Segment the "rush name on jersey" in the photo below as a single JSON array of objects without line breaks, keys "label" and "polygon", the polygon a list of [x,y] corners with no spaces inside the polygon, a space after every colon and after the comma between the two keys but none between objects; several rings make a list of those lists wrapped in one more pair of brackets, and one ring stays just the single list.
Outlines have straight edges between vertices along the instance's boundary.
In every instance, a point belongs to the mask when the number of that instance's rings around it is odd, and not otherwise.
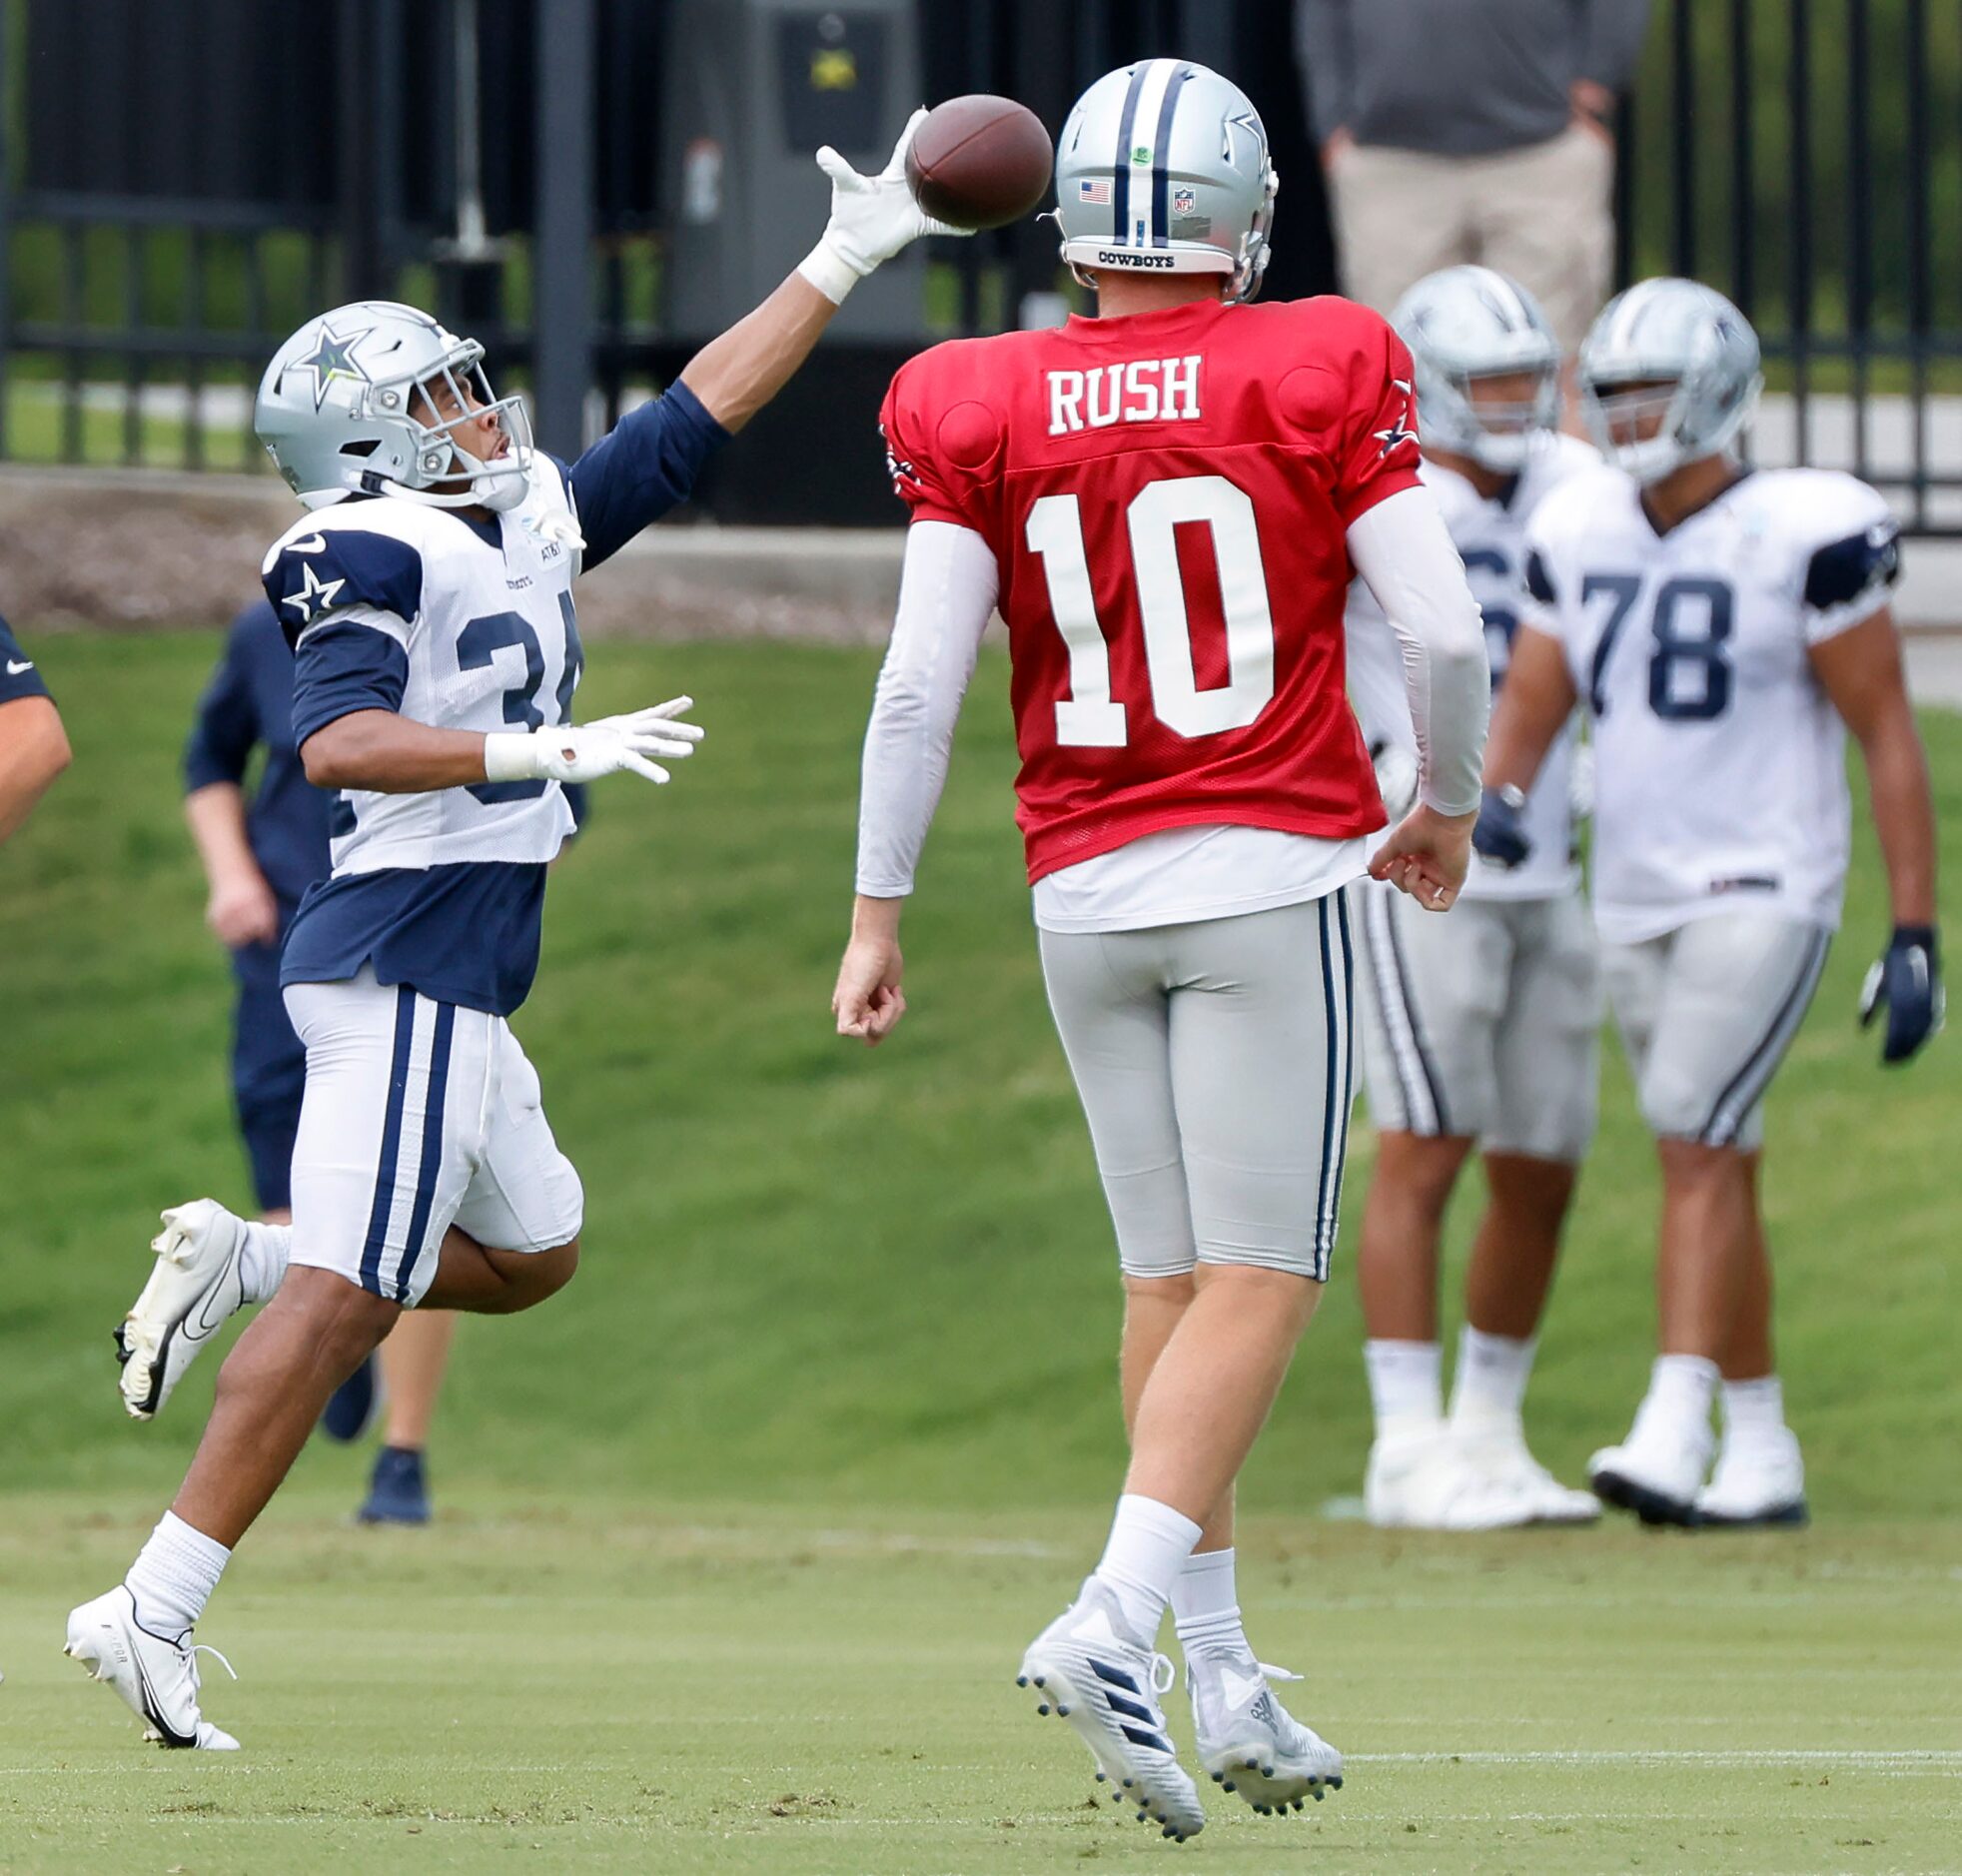
[{"label": "rush name on jersey", "polygon": [[[559,467],[539,453],[525,501],[490,522],[397,498],[352,499],[313,512],[286,532],[266,557],[263,584],[295,649],[295,744],[354,710],[383,708],[432,727],[469,730],[532,729],[568,721],[583,662],[570,589],[579,561],[578,537]],[[288,947],[286,981],[327,981],[373,961],[384,982],[411,981],[427,995],[487,1009],[521,999],[535,965],[543,870],[574,826],[558,782],[490,782],[419,793],[341,791],[331,815],[333,877],[303,903]],[[417,976],[388,974],[390,939],[413,929]]]},{"label": "rush name on jersey", "polygon": [[1410,357],[1385,322],[1365,309],[1332,299],[1236,307],[1215,302],[940,346],[907,363],[894,380],[881,417],[896,487],[916,518],[951,522],[979,532],[1000,563],[1000,609],[1009,629],[1019,756],[1018,809],[1032,881],[1160,829],[1231,823],[1343,840],[1376,830],[1384,819],[1371,765],[1346,697],[1342,604],[1353,573],[1344,533],[1374,503],[1418,482]]},{"label": "rush name on jersey", "polygon": [[1658,538],[1630,477],[1606,467],[1569,480],[1543,502],[1528,525],[1528,624],[1556,634],[1590,718],[1596,755],[1594,893],[1598,929],[1609,942],[1636,943],[1703,915],[1753,905],[1836,927],[1851,841],[1842,724],[1809,666],[1808,647],[1873,616],[1897,573],[1896,525],[1879,494],[1842,471],[1796,469],[1753,471]]},{"label": "rush name on jersey", "polygon": [[[1489,499],[1460,472],[1427,460],[1420,472],[1437,497],[1482,614],[1494,694],[1503,682],[1520,613],[1526,604],[1526,526],[1543,499],[1564,480],[1598,467],[1602,459],[1589,445],[1555,432],[1533,437],[1524,468]],[[1575,726],[1568,724],[1549,749],[1524,809],[1531,856],[1514,870],[1492,866],[1473,856],[1461,897],[1535,899],[1561,896],[1578,888],[1579,870],[1575,857],[1570,788]],[[1357,580],[1350,591],[1348,610],[1350,689],[1369,745],[1388,740],[1416,754],[1400,647],[1367,582]]]}]

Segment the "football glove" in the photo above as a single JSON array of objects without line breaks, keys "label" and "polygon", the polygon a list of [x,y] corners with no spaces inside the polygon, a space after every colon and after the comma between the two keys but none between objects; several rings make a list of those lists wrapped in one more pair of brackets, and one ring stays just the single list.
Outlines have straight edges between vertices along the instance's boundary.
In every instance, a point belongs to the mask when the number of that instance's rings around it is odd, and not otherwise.
[{"label": "football glove", "polygon": [[1513,784],[1485,788],[1472,838],[1473,849],[1481,858],[1506,870],[1512,869],[1523,863],[1531,853],[1531,843],[1523,825],[1524,793]]},{"label": "football glove", "polygon": [[1858,1012],[1862,1029],[1870,1026],[1884,1004],[1887,1016],[1881,1060],[1889,1065],[1907,1062],[1943,1027],[1945,996],[1940,977],[1937,936],[1933,927],[1896,926],[1884,955],[1871,966],[1864,983]]},{"label": "football glove", "polygon": [[565,783],[585,782],[625,769],[656,783],[667,783],[671,773],[652,758],[673,761],[687,757],[705,734],[699,726],[675,720],[693,701],[684,695],[652,707],[579,725],[563,725],[526,732],[492,732],[485,738],[485,769],[489,781],[550,779]]},{"label": "football glove", "polygon": [[1408,750],[1386,740],[1372,745],[1370,753],[1378,784],[1390,823],[1394,825],[1406,818],[1416,804],[1420,779],[1418,763]]},{"label": "football glove", "polygon": [[831,146],[818,149],[815,160],[832,185],[831,216],[820,240],[797,270],[811,285],[835,304],[841,304],[853,286],[920,236],[970,234],[928,216],[916,201],[905,175],[907,152],[928,111],[921,106],[908,121],[884,170],[874,176],[861,175]]}]

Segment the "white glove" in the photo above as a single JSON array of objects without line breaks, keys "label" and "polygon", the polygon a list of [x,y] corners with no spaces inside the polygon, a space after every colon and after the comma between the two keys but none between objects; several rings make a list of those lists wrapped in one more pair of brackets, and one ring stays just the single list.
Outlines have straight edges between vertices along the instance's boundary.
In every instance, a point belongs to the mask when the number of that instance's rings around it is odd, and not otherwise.
[{"label": "white glove", "polygon": [[527,732],[492,732],[485,737],[486,779],[494,782],[547,778],[563,782],[587,782],[614,771],[629,770],[657,784],[669,781],[669,771],[651,758],[675,761],[690,755],[705,733],[698,725],[673,720],[693,702],[683,695],[656,706],[579,725],[564,725]]},{"label": "white glove", "polygon": [[831,215],[822,237],[796,271],[834,304],[841,304],[853,286],[921,235],[970,235],[926,215],[914,197],[905,177],[906,155],[928,110],[921,106],[908,121],[884,170],[872,177],[861,175],[831,146],[817,150],[815,160],[832,183]]}]

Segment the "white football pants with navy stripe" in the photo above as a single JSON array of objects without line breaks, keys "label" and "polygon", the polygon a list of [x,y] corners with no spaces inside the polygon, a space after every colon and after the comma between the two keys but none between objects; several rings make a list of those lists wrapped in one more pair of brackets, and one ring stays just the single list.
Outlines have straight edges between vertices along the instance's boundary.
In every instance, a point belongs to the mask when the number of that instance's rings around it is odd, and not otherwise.
[{"label": "white football pants with navy stripe", "polygon": [[1353,1085],[1350,932],[1341,892],[1324,898],[1236,917],[1109,933],[1040,933],[1041,955],[1051,1006],[1083,1103],[1126,1275],[1149,1278],[1188,1274],[1197,1263],[1262,1266],[1326,1282],[1335,1241]]},{"label": "white football pants with navy stripe", "polygon": [[332,1271],[376,1295],[414,1307],[434,1281],[441,1243],[453,1223],[489,1249],[535,1254],[573,1241],[581,1228],[583,1195],[577,1174],[557,1147],[541,1107],[538,1078],[503,1018],[425,997],[406,986],[383,986],[368,969],[349,983],[291,985],[285,991],[286,1008],[307,1051],[306,1089],[293,1158],[293,1264]]},{"label": "white football pants with navy stripe", "polygon": [[1751,1152],[1763,1143],[1763,1096],[1802,1023],[1822,973],[1832,934],[1822,926],[1776,912],[1734,910],[1698,918],[1652,940],[1603,947],[1603,968],[1610,1000],[1635,1079],[1642,1115],[1656,1136]]}]

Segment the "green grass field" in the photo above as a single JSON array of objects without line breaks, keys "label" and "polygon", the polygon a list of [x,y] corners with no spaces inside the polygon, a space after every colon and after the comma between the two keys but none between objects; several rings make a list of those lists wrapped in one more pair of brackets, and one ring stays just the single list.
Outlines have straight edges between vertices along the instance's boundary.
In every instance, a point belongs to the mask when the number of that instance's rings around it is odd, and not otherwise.
[{"label": "green grass field", "polygon": [[[1248,1592],[1263,1652],[1313,1675],[1302,1704],[1355,1758],[1348,1790],[1285,1826],[1228,1810],[1183,1853],[1087,1801],[1087,1758],[1009,1685],[1016,1650],[1091,1561],[1121,1456],[1109,1349],[1117,1318],[1110,1241],[1079,1112],[1043,1007],[1013,826],[1000,666],[985,664],[908,933],[910,1019],[877,1056],[836,1044],[825,1010],[848,891],[857,745],[874,658],[793,647],[594,646],[589,714],[689,688],[712,739],[670,790],[602,784],[593,826],[554,880],[540,986],[518,1023],[589,1196],[580,1281],[533,1317],[466,1326],[437,1437],[438,1528],[378,1539],[342,1529],[361,1456],[316,1450],[244,1551],[204,1627],[246,1677],[209,1683],[211,1711],[248,1741],[241,1761],[165,1759],[57,1653],[65,1606],[116,1575],[175,1481],[209,1399],[211,1367],[193,1373],[164,1423],[137,1429],[119,1417],[107,1330],[128,1303],[158,1206],[202,1190],[244,1203],[224,1070],[228,995],[178,808],[174,752],[216,640],[190,634],[38,640],[79,758],[0,873],[0,1870],[583,1869],[1020,1872],[1188,1855],[1238,1868],[1962,1869],[1962,1396],[1955,1384],[1952,1162],[1962,1071],[1950,1041],[1908,1073],[1883,1075],[1850,1007],[1886,910],[1863,829],[1844,940],[1772,1102],[1768,1188],[1790,1408],[1806,1443],[1817,1528],[1797,1538],[1663,1539],[1624,1529],[1460,1543],[1395,1541],[1316,1514],[1358,1486],[1368,1428],[1354,1292],[1343,1263],[1248,1480]],[[1612,1051],[1601,1140],[1588,1170],[1528,1408],[1543,1455],[1565,1473],[1624,1424],[1648,1364],[1653,1176]],[[1927,719],[1945,821],[1962,814],[1962,721]]]}]

